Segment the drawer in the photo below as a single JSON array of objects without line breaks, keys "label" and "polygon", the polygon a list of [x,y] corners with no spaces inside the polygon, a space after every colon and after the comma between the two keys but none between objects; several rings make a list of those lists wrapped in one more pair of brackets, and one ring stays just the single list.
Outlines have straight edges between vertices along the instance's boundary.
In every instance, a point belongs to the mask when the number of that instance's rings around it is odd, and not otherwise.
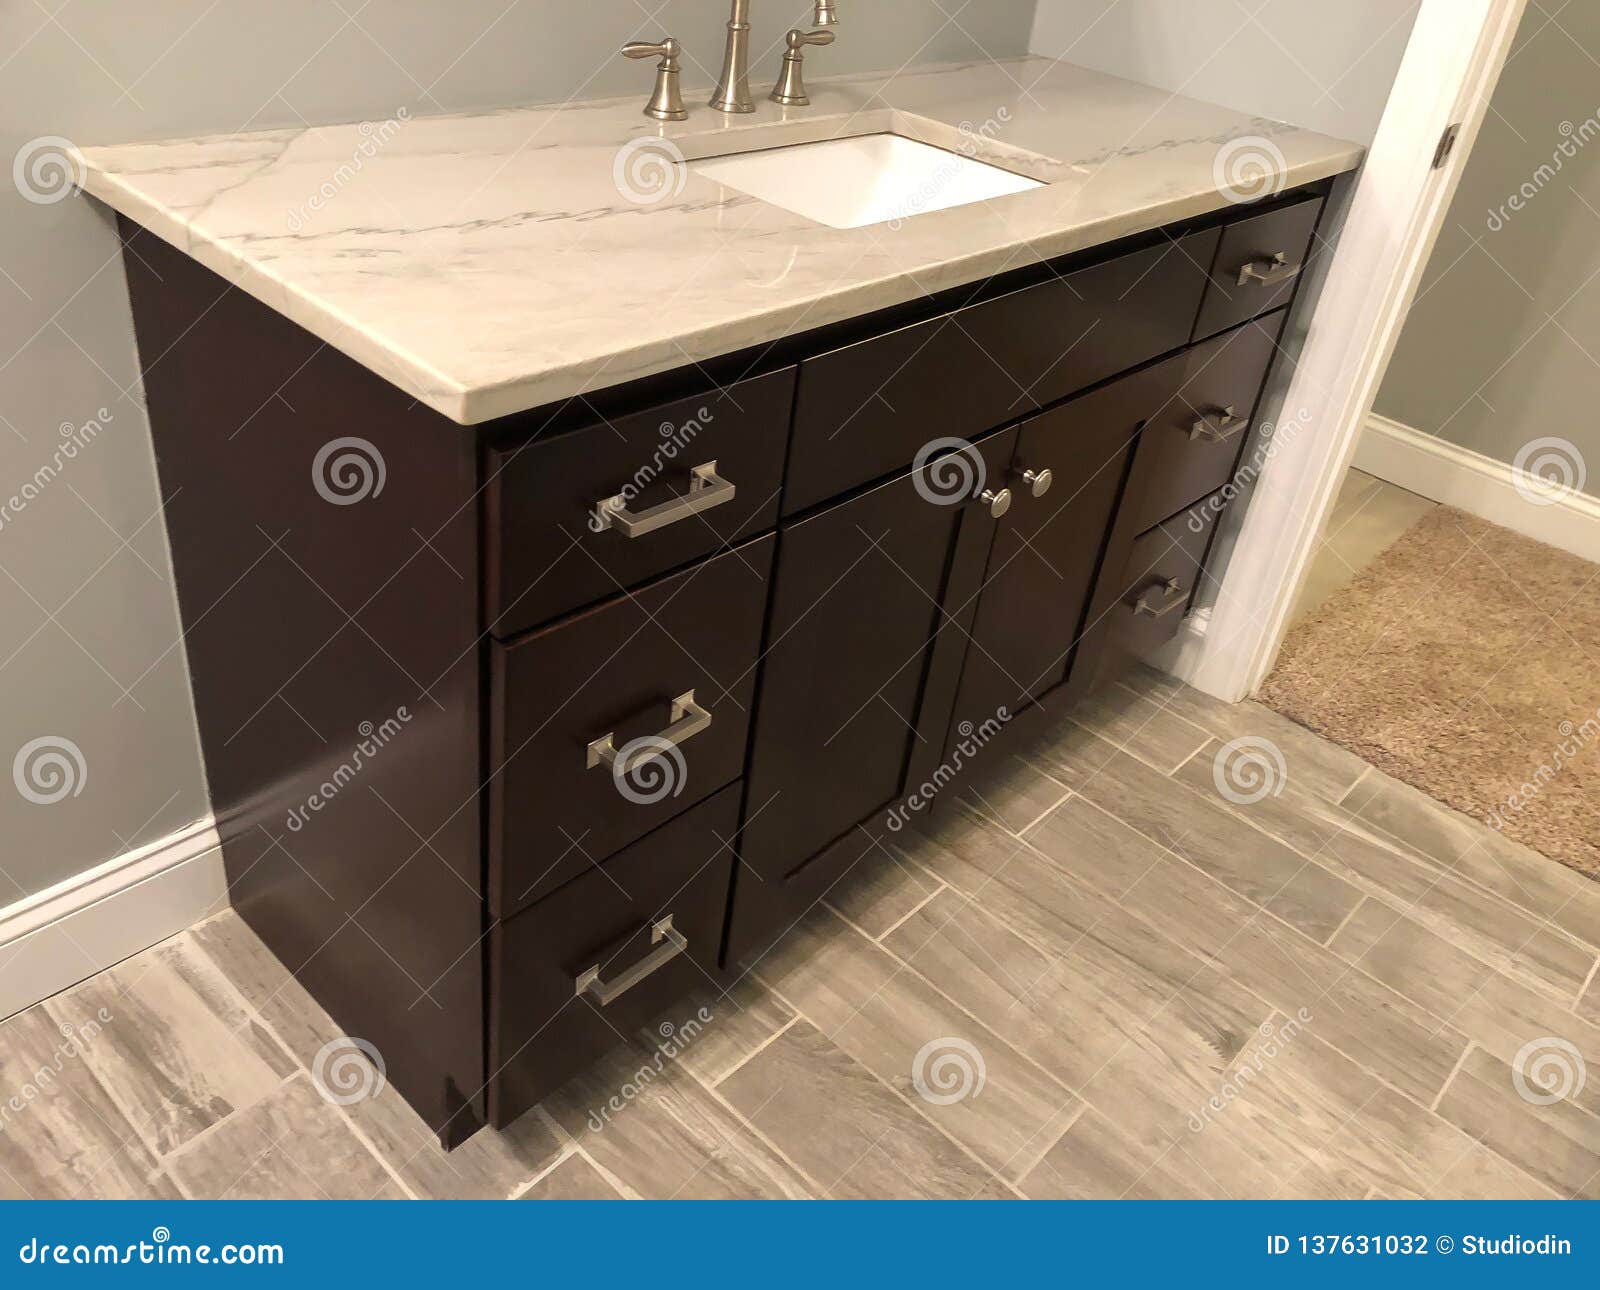
[{"label": "drawer", "polygon": [[[490,1117],[496,1128],[505,1126],[608,1050],[660,1017],[670,1006],[715,976],[726,912],[741,787],[735,783],[617,855],[602,870],[580,877],[534,908],[494,927],[490,934]],[[688,1042],[702,1018],[673,1018],[680,1042]]]},{"label": "drawer", "polygon": [[1144,427],[1128,493],[1132,530],[1139,533],[1221,488],[1232,477],[1251,432],[1255,412],[1287,313],[1281,312],[1219,336],[1190,350],[1183,360],[1179,390]]},{"label": "drawer", "polygon": [[530,905],[742,775],[775,539],[770,535],[520,640],[491,646],[490,912],[502,918]]},{"label": "drawer", "polygon": [[1195,332],[1195,338],[1206,337],[1290,303],[1311,251],[1312,237],[1324,203],[1319,196],[1233,223],[1224,230]]},{"label": "drawer", "polygon": [[1170,640],[1176,633],[1199,588],[1206,556],[1224,502],[1220,493],[1159,524],[1134,542],[1124,582],[1125,592],[1115,612],[1116,634],[1124,651],[1140,656]]},{"label": "drawer", "polygon": [[962,310],[823,354],[801,364],[792,455],[783,507],[787,516],[911,464],[925,443],[944,436],[970,439],[1188,342],[1220,233],[1213,229],[1109,260]]},{"label": "drawer", "polygon": [[[514,447],[491,449],[487,463],[486,585],[488,624],[496,636],[510,637],[757,534],[776,520],[796,377],[792,367],[697,396]],[[615,513],[600,514],[600,503],[619,498]]]}]

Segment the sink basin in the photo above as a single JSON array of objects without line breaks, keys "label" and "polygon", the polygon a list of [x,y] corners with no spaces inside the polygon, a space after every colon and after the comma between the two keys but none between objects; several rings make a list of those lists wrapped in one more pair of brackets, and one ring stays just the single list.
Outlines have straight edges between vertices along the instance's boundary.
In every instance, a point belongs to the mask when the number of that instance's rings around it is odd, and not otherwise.
[{"label": "sink basin", "polygon": [[890,133],[803,144],[685,163],[692,173],[831,227],[845,229],[884,223],[1042,187],[1042,183],[983,162]]}]

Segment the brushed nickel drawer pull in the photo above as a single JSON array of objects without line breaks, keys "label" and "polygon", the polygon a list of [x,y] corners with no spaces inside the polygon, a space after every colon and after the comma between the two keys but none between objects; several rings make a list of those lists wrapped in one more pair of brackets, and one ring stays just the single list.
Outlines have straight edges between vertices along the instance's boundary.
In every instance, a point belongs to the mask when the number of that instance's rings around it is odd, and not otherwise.
[{"label": "brushed nickel drawer pull", "polygon": [[1046,468],[1041,470],[1025,469],[1016,472],[1017,476],[1029,489],[1031,496],[1038,498],[1046,495],[1054,484],[1053,470]]},{"label": "brushed nickel drawer pull", "polygon": [[1203,416],[1193,423],[1189,436],[1192,441],[1203,441],[1214,444],[1226,442],[1236,437],[1248,424],[1248,418],[1237,417],[1235,407],[1231,405]]},{"label": "brushed nickel drawer pull", "polygon": [[636,538],[722,505],[734,499],[737,485],[717,475],[717,461],[709,461],[690,470],[690,491],[684,495],[637,513],[628,512],[628,495],[620,494],[600,501],[595,505],[593,526],[600,532],[614,528],[626,538]]},{"label": "brushed nickel drawer pull", "polygon": [[[1189,594],[1177,578],[1168,578],[1160,587],[1151,589],[1140,596],[1135,605],[1135,612],[1158,618],[1165,617],[1186,603]],[[1159,591],[1161,598],[1156,598]]]},{"label": "brushed nickel drawer pull", "polygon": [[1253,283],[1263,286],[1276,286],[1293,279],[1301,273],[1303,265],[1288,265],[1286,252],[1279,252],[1269,260],[1247,262],[1240,270],[1236,285],[1245,286]]},{"label": "brushed nickel drawer pull", "polygon": [[651,941],[658,947],[615,979],[607,983],[601,976],[601,966],[596,964],[575,976],[575,997],[589,993],[605,1008],[687,950],[688,939],[674,928],[672,915],[668,915],[651,926]]},{"label": "brushed nickel drawer pull", "polygon": [[590,742],[586,749],[586,768],[591,769],[602,764],[608,766],[619,779],[628,777],[643,764],[653,761],[709,728],[712,723],[712,713],[696,703],[694,689],[672,699],[670,725],[658,734],[634,740],[619,751],[614,744],[615,732],[610,732]]}]

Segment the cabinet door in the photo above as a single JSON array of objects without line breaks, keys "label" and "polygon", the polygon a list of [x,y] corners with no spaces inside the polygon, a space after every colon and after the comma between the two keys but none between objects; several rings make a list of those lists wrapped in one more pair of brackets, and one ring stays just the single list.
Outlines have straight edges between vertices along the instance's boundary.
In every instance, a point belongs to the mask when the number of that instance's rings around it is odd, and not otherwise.
[{"label": "cabinet door", "polygon": [[1120,380],[1021,424],[1015,458],[1005,484],[1013,491],[1013,505],[999,525],[982,588],[963,672],[951,739],[961,739],[966,722],[978,728],[1005,708],[1010,716],[1066,680],[1073,667],[1085,616],[1141,428],[1170,393],[1173,369],[1167,363]]},{"label": "cabinet door", "polygon": [[[1006,430],[781,530],[772,613],[750,767],[736,919],[763,923],[783,912],[794,877],[811,861],[897,799],[930,748],[937,758],[948,722],[977,586],[997,524],[985,502],[973,498],[980,474],[988,488],[1002,488],[1016,437]],[[750,928],[734,927],[735,942],[747,940]]]}]

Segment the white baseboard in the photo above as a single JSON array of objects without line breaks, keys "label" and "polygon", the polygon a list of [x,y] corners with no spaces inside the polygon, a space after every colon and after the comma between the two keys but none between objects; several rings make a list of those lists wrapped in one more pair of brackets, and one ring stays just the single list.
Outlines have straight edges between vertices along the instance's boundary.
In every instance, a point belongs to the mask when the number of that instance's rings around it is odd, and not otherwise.
[{"label": "white baseboard", "polygon": [[1575,492],[1544,506],[1529,500],[1516,489],[1513,467],[1374,413],[1368,418],[1353,461],[1354,467],[1395,485],[1595,562],[1600,562],[1600,499]]},{"label": "white baseboard", "polygon": [[179,932],[228,906],[219,837],[210,818],[118,857],[58,885],[0,909],[0,1019],[9,1016]]}]

